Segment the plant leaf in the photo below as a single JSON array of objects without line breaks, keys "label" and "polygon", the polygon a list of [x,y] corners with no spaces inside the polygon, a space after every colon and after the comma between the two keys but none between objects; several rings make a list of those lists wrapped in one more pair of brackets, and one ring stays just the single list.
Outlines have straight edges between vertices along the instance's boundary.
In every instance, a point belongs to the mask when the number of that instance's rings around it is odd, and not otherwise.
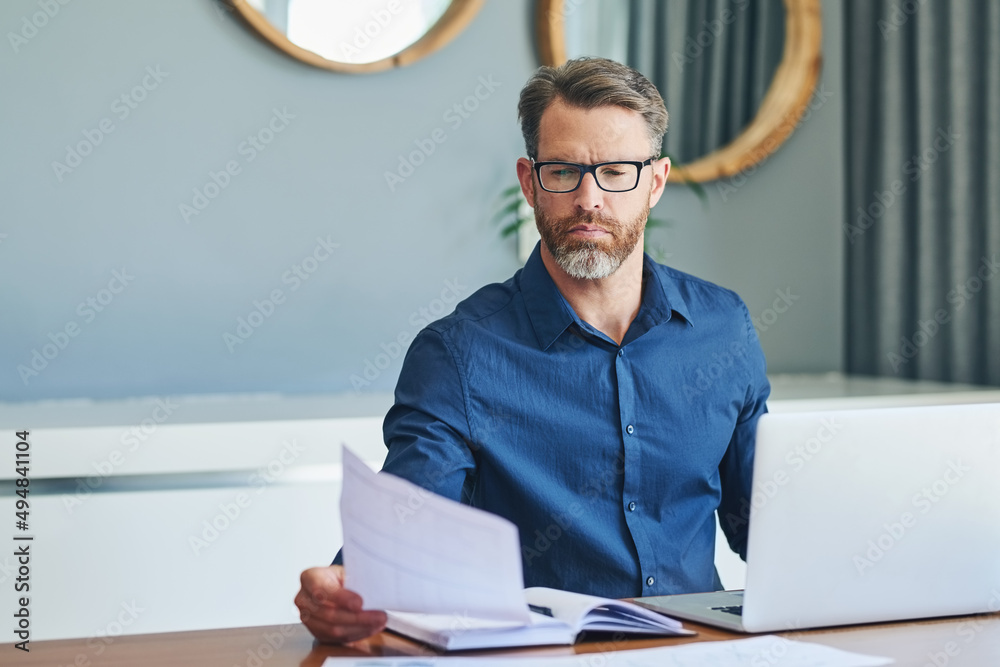
[{"label": "plant leaf", "polygon": [[494,223],[499,222],[511,215],[516,215],[516,214],[522,203],[520,199],[517,199],[506,204],[492,216],[492,220]]},{"label": "plant leaf", "polygon": [[509,223],[502,227],[500,231],[501,238],[506,238],[511,236],[515,234],[519,229],[523,221],[519,220],[514,221]]}]

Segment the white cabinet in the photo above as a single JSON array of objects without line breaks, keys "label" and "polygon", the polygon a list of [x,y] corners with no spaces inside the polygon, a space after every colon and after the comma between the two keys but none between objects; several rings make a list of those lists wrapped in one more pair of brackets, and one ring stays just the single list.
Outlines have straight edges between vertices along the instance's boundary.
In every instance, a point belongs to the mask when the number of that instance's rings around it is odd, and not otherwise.
[{"label": "white cabinet", "polygon": [[[15,430],[29,428],[31,449],[30,533],[30,605],[32,640],[92,636],[90,660],[99,656],[104,636],[297,622],[299,616],[292,602],[302,568],[329,563],[342,541],[339,513],[341,443],[345,443],[376,468],[385,457],[380,428],[392,396],[173,398],[166,402],[176,407],[166,420],[156,399],[103,403],[77,401],[0,405],[0,438],[13,442]],[[13,555],[13,463],[0,471],[6,493],[0,500],[0,515],[8,518],[0,559],[0,617],[11,619],[15,609],[14,582],[18,565]],[[15,640],[9,622],[0,631],[3,643]]]}]

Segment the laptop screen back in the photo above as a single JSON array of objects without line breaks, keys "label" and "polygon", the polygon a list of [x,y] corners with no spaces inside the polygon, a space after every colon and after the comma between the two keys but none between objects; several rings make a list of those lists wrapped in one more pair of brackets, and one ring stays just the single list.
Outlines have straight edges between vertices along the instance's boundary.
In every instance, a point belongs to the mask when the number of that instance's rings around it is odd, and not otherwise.
[{"label": "laptop screen back", "polygon": [[743,619],[747,631],[812,627],[995,611],[1000,609],[1000,403],[764,415],[758,424]]}]

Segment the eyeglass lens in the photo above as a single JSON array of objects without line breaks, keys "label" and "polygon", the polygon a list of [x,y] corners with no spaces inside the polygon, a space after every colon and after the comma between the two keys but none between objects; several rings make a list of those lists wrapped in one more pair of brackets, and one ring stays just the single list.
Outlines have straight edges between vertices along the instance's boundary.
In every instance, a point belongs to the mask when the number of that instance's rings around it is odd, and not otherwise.
[{"label": "eyeglass lens", "polygon": [[[573,190],[580,184],[582,171],[579,166],[568,163],[556,163],[540,166],[539,173],[542,187],[548,190],[556,192],[564,192]],[[635,164],[621,163],[603,164],[595,169],[598,186],[608,191],[626,191],[632,189],[636,186],[638,178],[638,170]]]}]

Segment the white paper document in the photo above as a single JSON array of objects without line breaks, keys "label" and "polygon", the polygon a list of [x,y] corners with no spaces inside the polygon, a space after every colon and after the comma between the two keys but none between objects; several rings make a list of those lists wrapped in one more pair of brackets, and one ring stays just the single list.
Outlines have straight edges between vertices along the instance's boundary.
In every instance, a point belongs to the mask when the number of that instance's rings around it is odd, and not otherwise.
[{"label": "white paper document", "polygon": [[590,667],[597,665],[612,667],[757,667],[764,665],[807,667],[877,667],[893,663],[892,659],[849,652],[819,644],[790,640],[774,635],[768,635],[751,638],[725,641],[712,641],[654,648],[559,656],[540,656],[482,657],[466,656],[444,657],[401,657],[327,658],[322,667],[411,667],[415,664],[425,667]]},{"label": "white paper document", "polygon": [[342,454],[344,474],[341,509],[344,538],[345,587],[361,595],[366,609],[445,614],[528,623],[530,616],[524,592],[518,527],[501,517],[437,496],[414,484],[389,474],[377,474],[344,446]]}]

